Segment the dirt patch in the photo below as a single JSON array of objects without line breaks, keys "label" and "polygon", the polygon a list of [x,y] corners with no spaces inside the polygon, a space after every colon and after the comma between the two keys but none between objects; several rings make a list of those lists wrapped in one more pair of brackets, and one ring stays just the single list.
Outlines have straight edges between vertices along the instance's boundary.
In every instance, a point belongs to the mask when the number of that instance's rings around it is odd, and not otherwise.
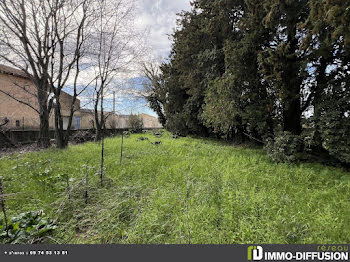
[{"label": "dirt patch", "polygon": [[34,144],[18,145],[16,146],[18,147],[4,148],[0,149],[0,157],[9,156],[15,154],[24,155],[31,152],[37,152],[41,150],[43,150],[42,149],[38,147],[36,143],[32,143]]}]

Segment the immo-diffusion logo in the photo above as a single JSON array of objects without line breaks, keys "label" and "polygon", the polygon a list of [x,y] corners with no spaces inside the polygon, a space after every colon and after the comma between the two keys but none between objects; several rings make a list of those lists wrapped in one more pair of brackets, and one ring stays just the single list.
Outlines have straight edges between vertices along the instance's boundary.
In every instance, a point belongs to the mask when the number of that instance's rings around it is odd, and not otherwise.
[{"label": "immo-diffusion logo", "polygon": [[248,259],[249,261],[253,260],[255,261],[262,260],[263,258],[263,248],[260,246],[249,246],[248,249]]},{"label": "immo-diffusion logo", "polygon": [[273,251],[275,252],[264,251],[263,247],[259,246],[249,246],[247,251],[248,251],[247,257],[249,261],[284,261],[348,261],[349,259],[348,246],[336,246],[328,247],[328,249],[324,246],[317,248],[317,251]]}]

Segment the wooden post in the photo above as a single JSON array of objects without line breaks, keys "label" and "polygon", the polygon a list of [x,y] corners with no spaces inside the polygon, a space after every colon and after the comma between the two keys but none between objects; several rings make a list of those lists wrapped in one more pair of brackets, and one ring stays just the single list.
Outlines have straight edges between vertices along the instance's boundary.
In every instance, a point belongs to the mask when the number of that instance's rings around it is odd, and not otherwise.
[{"label": "wooden post", "polygon": [[1,206],[4,217],[6,229],[6,233],[7,237],[9,236],[8,233],[9,228],[8,227],[8,223],[6,211],[5,202],[5,198],[3,188],[3,180],[1,176],[0,179],[0,190],[1,202]]},{"label": "wooden post", "polygon": [[67,194],[69,200],[70,198],[70,190],[69,177],[68,172],[67,170],[66,177],[67,190]]},{"label": "wooden post", "polygon": [[19,161],[19,156],[17,154],[16,159],[16,174],[17,178],[19,174],[18,168],[19,170],[19,166],[18,159]]},{"label": "wooden post", "polygon": [[88,171],[86,174],[86,182],[85,197],[85,204],[88,204]]},{"label": "wooden post", "polygon": [[103,181],[104,165],[104,128],[102,131],[102,138],[101,153],[101,164],[100,179],[101,186],[103,186]]},{"label": "wooden post", "polygon": [[122,164],[123,152],[123,139],[124,131],[122,131],[122,136],[121,149],[120,162],[120,166]]},{"label": "wooden post", "polygon": [[116,111],[116,93],[114,90],[113,95],[113,114],[114,116],[112,117],[115,117]]}]

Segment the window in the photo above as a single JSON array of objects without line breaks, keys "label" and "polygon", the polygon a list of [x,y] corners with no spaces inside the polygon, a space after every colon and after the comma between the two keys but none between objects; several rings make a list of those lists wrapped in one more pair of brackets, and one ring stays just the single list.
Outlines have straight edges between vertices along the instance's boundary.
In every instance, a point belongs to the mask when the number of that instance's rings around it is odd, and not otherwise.
[{"label": "window", "polygon": [[67,130],[68,129],[69,117],[62,117],[63,125],[63,130]]},{"label": "window", "polygon": [[74,120],[74,128],[77,129],[75,130],[80,129],[80,119],[82,118],[79,117],[75,117]]},{"label": "window", "polygon": [[16,120],[16,127],[20,127],[20,120]]}]

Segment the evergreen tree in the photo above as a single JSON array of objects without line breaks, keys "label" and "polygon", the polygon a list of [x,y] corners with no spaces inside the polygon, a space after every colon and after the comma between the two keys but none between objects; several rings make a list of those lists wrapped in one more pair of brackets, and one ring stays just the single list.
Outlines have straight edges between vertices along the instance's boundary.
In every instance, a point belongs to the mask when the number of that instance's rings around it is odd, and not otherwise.
[{"label": "evergreen tree", "polygon": [[349,90],[350,61],[349,56],[350,32],[349,28],[350,18],[350,3],[347,1],[321,1],[311,0],[309,17],[303,26],[307,33],[304,42],[303,48],[308,54],[308,61],[313,68],[313,75],[314,79],[310,96],[314,113],[313,115],[314,131],[313,141],[314,145],[313,149],[316,154],[326,150],[333,156],[344,162],[350,163],[350,130],[349,105],[350,101]]},{"label": "evergreen tree", "polygon": [[[223,39],[229,26],[225,23],[229,19],[221,20],[226,16],[221,16],[219,6],[224,8],[229,1],[194,1],[192,4],[194,9],[190,12],[183,12],[180,16],[178,23],[179,30],[175,31],[173,35],[173,45],[169,63],[163,66],[162,69],[164,80],[167,86],[168,97],[164,107],[167,120],[167,127],[172,131],[182,133],[190,133],[204,135],[208,135],[208,130],[203,123],[202,118],[203,111],[204,95],[209,81],[216,78],[224,73]],[[219,25],[215,22],[221,22]]]},{"label": "evergreen tree", "polygon": [[[153,95],[154,101],[153,106],[166,120],[166,127],[173,132],[185,135],[189,133],[201,135],[215,134],[241,140],[247,138],[258,140],[270,139],[273,152],[279,152],[278,146],[283,147],[283,152],[296,153],[303,149],[303,139],[308,132],[313,134],[310,150],[315,154],[330,155],[342,162],[350,163],[350,107],[349,83],[350,65],[350,1],[328,0],[196,0],[192,2],[193,11],[181,13],[178,22],[178,28],[174,33],[172,51],[168,62],[161,65],[161,74]],[[293,140],[297,141],[292,149],[288,142]],[[297,159],[291,155],[280,159]]]},{"label": "evergreen tree", "polygon": [[258,61],[258,55],[269,39],[269,31],[263,26],[261,22],[264,16],[261,1],[250,0],[243,3],[237,2],[230,17],[232,18],[233,29],[235,38],[226,39],[224,51],[226,64],[226,72],[224,76],[211,83],[206,96],[205,115],[205,120],[208,125],[214,127],[216,131],[226,134],[230,137],[237,136],[241,139],[245,136],[250,135],[260,139],[272,132],[273,126],[272,118],[274,111],[274,102],[270,92],[268,83],[263,78],[260,72],[260,67]]},{"label": "evergreen tree", "polygon": [[303,36],[302,32],[298,28],[299,24],[305,22],[308,12],[308,2],[304,0],[265,0],[264,4],[267,14],[263,20],[264,25],[272,31],[270,42],[269,44],[260,55],[260,62],[262,66],[265,77],[273,87],[281,108],[283,131],[287,131],[295,135],[300,135],[302,130],[301,120],[302,114],[302,89],[304,84],[306,67],[304,61],[303,53],[299,52],[300,46],[300,41]]}]

